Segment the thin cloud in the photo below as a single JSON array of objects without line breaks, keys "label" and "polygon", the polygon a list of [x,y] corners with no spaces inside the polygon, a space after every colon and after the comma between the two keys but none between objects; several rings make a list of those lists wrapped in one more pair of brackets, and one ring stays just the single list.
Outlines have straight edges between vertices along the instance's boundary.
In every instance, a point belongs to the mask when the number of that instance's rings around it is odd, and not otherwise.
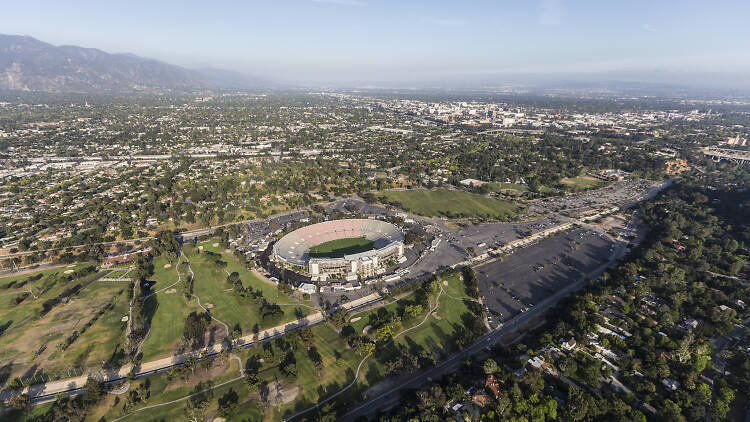
[{"label": "thin cloud", "polygon": [[657,29],[647,24],[644,24],[641,26],[644,31],[651,32],[657,32]]},{"label": "thin cloud", "polygon": [[451,19],[435,18],[431,18],[423,17],[420,19],[424,22],[442,26],[461,26],[465,25],[465,22],[461,20]]},{"label": "thin cloud", "polygon": [[541,3],[541,9],[539,15],[539,23],[546,26],[556,26],[561,24],[563,20],[564,12],[563,6],[559,0],[543,0]]},{"label": "thin cloud", "polygon": [[319,3],[338,5],[351,6],[361,6],[365,5],[365,2],[360,0],[312,0],[312,2]]}]

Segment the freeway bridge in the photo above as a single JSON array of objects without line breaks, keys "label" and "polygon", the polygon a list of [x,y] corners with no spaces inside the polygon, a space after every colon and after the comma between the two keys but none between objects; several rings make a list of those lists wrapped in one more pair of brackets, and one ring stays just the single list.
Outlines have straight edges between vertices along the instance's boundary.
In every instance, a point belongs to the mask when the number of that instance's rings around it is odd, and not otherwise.
[{"label": "freeway bridge", "polygon": [[703,154],[709,156],[713,160],[718,162],[723,160],[728,161],[732,161],[741,164],[750,163],[750,151],[737,150],[733,149],[719,148],[715,148],[711,147],[702,150]]}]

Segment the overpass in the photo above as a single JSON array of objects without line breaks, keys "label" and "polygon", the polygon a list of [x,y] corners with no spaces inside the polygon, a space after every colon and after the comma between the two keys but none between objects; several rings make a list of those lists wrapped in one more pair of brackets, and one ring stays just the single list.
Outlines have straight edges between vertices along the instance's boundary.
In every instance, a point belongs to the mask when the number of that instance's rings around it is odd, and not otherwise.
[{"label": "overpass", "polygon": [[750,151],[710,147],[702,150],[703,154],[709,156],[714,161],[718,162],[723,160],[728,161],[732,161],[739,164],[743,164],[750,163]]}]

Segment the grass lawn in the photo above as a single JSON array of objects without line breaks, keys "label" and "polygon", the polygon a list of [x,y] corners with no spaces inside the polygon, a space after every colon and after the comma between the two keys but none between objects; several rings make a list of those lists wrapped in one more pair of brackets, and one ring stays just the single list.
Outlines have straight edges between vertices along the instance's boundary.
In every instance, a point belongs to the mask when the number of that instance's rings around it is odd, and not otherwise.
[{"label": "grass lawn", "polygon": [[[182,283],[177,283],[172,287],[148,298],[145,305],[153,310],[153,316],[151,320],[151,330],[143,344],[141,350],[145,361],[171,354],[182,336],[186,317],[191,311],[201,311],[194,298],[189,301],[185,298],[184,289]],[[189,273],[184,266],[174,263],[165,268],[169,263],[164,257],[154,258],[154,278],[158,283],[152,288],[156,291],[167,288],[178,280],[177,271],[181,272],[184,281]],[[185,260],[181,258],[180,262]]]},{"label": "grass lawn", "polygon": [[540,194],[554,194],[559,192],[555,189],[551,187],[544,185],[543,185],[538,188]]},{"label": "grass lawn", "polygon": [[[5,366],[0,374],[0,382],[10,377],[22,375],[27,377],[36,373],[44,373],[57,377],[64,375],[71,367],[99,369],[103,361],[109,359],[113,351],[122,340],[122,316],[126,314],[126,305],[127,284],[94,281],[105,273],[95,273],[70,281],[58,278],[70,270],[81,266],[74,266],[40,272],[42,278],[36,278],[35,274],[21,276],[20,283],[29,280],[21,289],[7,289],[0,298],[0,352],[10,365]],[[45,301],[65,295],[64,291],[78,284],[84,287],[79,292],[56,304],[45,314],[41,315],[42,305]],[[58,346],[75,333],[79,334],[66,349]],[[30,288],[33,293],[17,304],[13,301]],[[115,305],[114,309],[105,311],[101,316],[97,315],[110,302]],[[28,371],[33,366],[34,370]]]},{"label": "grass lawn", "polygon": [[[318,386],[323,386],[327,392],[324,396],[330,395],[341,387],[350,384],[362,356],[349,349],[345,341],[327,325],[321,325],[314,328],[317,348],[323,359],[323,371],[318,373],[307,358],[301,355],[297,356],[298,376],[296,381],[302,388],[302,395],[307,403],[316,403],[321,397]],[[462,282],[459,276],[445,278],[449,285],[442,285],[446,292],[457,299],[450,298],[445,293],[440,296],[438,308],[435,313],[439,317],[429,316],[425,323],[400,336],[395,340],[395,344],[411,348],[422,347],[429,351],[436,353],[449,348],[457,329],[463,326],[463,316],[469,311],[463,300],[466,296]],[[357,384],[358,388],[366,388],[387,376],[383,362],[391,357],[390,351],[396,349],[386,344],[382,350],[369,358],[362,367]],[[361,333],[363,328],[367,325],[371,314],[378,313],[377,309],[353,315],[362,318],[351,324],[357,333]],[[393,332],[397,333],[416,326],[425,320],[426,311],[416,317],[403,321],[400,328]],[[395,302],[384,307],[390,311],[395,311],[400,304]],[[430,299],[433,306],[436,294]],[[412,296],[407,296],[405,300],[410,300]],[[335,359],[338,352],[339,358]]]},{"label": "grass lawn", "polygon": [[[290,349],[288,343],[273,341],[258,349],[252,348],[235,350],[243,362],[251,356],[264,357],[264,347],[271,347],[274,351],[270,358],[266,357],[259,374],[261,378],[269,382],[279,381],[286,392],[298,388],[298,393],[293,402],[283,405],[269,404],[265,413],[244,379],[219,388],[211,393],[209,412],[215,412],[217,399],[231,388],[238,394],[240,404],[226,420],[231,421],[281,420],[283,412],[298,406],[304,408],[334,393],[351,382],[362,357],[353,350],[349,349],[344,339],[326,323],[311,327],[314,337],[314,345],[322,359],[323,365],[321,370],[316,369],[304,346]],[[452,346],[449,342],[457,329],[463,325],[462,317],[468,310],[463,300],[466,296],[461,278],[456,275],[439,280],[445,292],[440,296],[437,316],[429,316],[424,324],[397,338],[396,343],[410,347],[420,346],[435,353]],[[179,380],[170,380],[167,373],[156,375],[148,378],[150,385],[150,398],[131,407],[131,411],[143,406],[161,403],[184,397],[194,391],[236,377],[238,367],[233,360],[229,369],[209,375],[202,369],[196,369],[196,376],[186,382]],[[363,389],[384,378],[386,374],[383,361],[390,358],[389,351],[393,346],[385,345],[363,365],[356,387],[343,395],[345,401],[351,393],[353,399]],[[170,420],[183,418],[186,401],[175,403],[136,414],[124,420]],[[123,414],[122,408],[126,396],[120,396],[120,404],[114,405],[114,396],[107,396],[91,413],[90,418],[95,421],[102,417],[110,420]],[[293,351],[296,360],[297,376],[290,379],[284,378],[277,365],[288,349]],[[404,321],[398,332],[421,323],[427,314],[425,310],[421,315]],[[362,320],[352,324],[361,330],[372,310],[358,315]],[[131,384],[131,389],[136,389],[147,380],[140,379]],[[437,294],[431,294],[430,302],[434,305]],[[399,305],[392,303],[386,309],[394,309]],[[198,261],[198,257],[191,257],[191,261]]]},{"label": "grass lawn", "polygon": [[442,189],[429,190],[423,189],[401,191],[386,191],[379,194],[380,200],[404,209],[409,212],[426,216],[442,216],[450,218],[483,218],[503,220],[509,220],[522,213],[524,208],[509,201],[504,201],[456,190]]},{"label": "grass lawn", "polygon": [[374,242],[363,237],[355,237],[351,238],[345,238],[333,240],[319,244],[310,248],[310,257],[321,257],[340,258],[346,255],[354,254],[364,252],[373,249]]},{"label": "grass lawn", "polygon": [[487,185],[491,192],[500,193],[526,192],[530,191],[527,185],[522,184],[508,183],[488,183]]},{"label": "grass lawn", "polygon": [[[115,305],[113,309],[106,312],[98,318],[96,322],[90,327],[64,352],[62,362],[69,362],[72,358],[73,366],[99,366],[101,362],[109,359],[115,351],[118,345],[124,345],[125,339],[125,332],[127,323],[122,321],[122,317],[128,315],[128,283],[117,283],[119,295],[115,293],[113,296]],[[103,283],[95,283],[80,295],[93,295],[95,289],[102,289],[105,294],[111,291],[111,287]],[[99,309],[91,309],[92,313]]]},{"label": "grass lawn", "polygon": [[[0,277],[0,294],[17,290],[17,285],[25,280],[28,280],[24,287],[31,286],[38,284],[38,280],[45,278],[50,275],[64,275],[66,271],[74,270],[74,271],[89,265],[87,264],[70,264],[70,265],[49,269],[31,272],[19,275],[9,274]],[[12,285],[10,285],[13,281],[17,282]]]},{"label": "grass lawn", "polygon": [[9,410],[0,414],[0,422],[31,422],[51,420],[46,418],[50,415],[54,418],[54,415],[52,409],[52,403],[41,404],[43,405],[34,406],[29,410],[22,412],[13,410]]},{"label": "grass lawn", "polygon": [[604,181],[592,177],[584,176],[586,177],[563,178],[560,183],[565,186],[577,191],[591,189],[604,185]]},{"label": "grass lawn", "polygon": [[[169,379],[168,372],[146,378],[139,379],[131,384],[131,389],[136,389],[148,381],[150,394],[150,398],[144,402],[142,401],[130,407],[127,412],[122,412],[126,396],[120,396],[120,402],[115,406],[113,396],[108,396],[93,409],[90,416],[87,420],[98,420],[102,417],[106,420],[110,420],[148,405],[163,403],[182,398],[196,391],[236,378],[239,374],[239,369],[237,361],[233,359],[222,367],[214,360],[214,367],[208,375],[203,368],[198,367],[195,371],[195,375],[184,381],[180,379]],[[123,419],[123,421],[150,421],[173,420],[187,420],[184,410],[188,401],[184,400],[179,402],[139,412]],[[240,398],[244,398],[248,392],[246,382],[242,379],[215,389],[205,395],[208,400],[210,412],[216,411],[217,398],[227,392],[230,388],[237,392]]]},{"label": "grass lawn", "polygon": [[[305,316],[311,313],[311,309],[301,306],[292,306],[301,304],[280,292],[276,286],[261,279],[251,271],[246,269],[235,256],[222,250],[217,246],[212,246],[217,242],[211,239],[198,245],[206,250],[221,254],[221,260],[227,263],[226,268],[221,268],[214,263],[214,258],[193,247],[186,247],[184,251],[191,261],[191,266],[195,274],[194,287],[194,293],[201,298],[201,303],[205,306],[212,305],[211,312],[215,317],[228,325],[231,329],[235,324],[239,324],[245,334],[250,333],[255,324],[261,329],[275,326],[296,319],[300,316]],[[253,302],[250,298],[243,298],[232,291],[233,286],[227,282],[228,273],[236,272],[240,275],[240,279],[245,287],[261,291],[268,303],[282,305],[283,315],[261,319],[258,304]]]}]

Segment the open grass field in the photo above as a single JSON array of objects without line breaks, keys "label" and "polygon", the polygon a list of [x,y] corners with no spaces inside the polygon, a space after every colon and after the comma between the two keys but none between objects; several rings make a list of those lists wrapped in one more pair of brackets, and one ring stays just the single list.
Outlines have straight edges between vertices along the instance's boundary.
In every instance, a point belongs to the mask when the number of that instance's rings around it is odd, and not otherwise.
[{"label": "open grass field", "polygon": [[[207,250],[221,255],[221,260],[227,263],[226,268],[219,267],[214,262],[214,258],[202,252],[197,248],[187,247],[183,250],[190,260],[192,268],[195,274],[194,287],[194,294],[200,297],[201,303],[205,306],[212,305],[211,313],[217,318],[231,327],[238,323],[245,334],[250,333],[253,327],[257,324],[260,329],[272,327],[298,318],[310,314],[311,310],[303,306],[298,302],[279,291],[275,285],[263,280],[245,267],[235,256],[219,248],[215,240],[210,239],[197,245]],[[237,272],[245,288],[251,288],[255,291],[260,291],[268,303],[280,305],[284,315],[261,319],[258,303],[253,302],[250,298],[242,298],[233,291],[233,287],[227,280],[227,275],[233,272]]]},{"label": "open grass field", "polygon": [[310,256],[317,258],[327,257],[330,258],[340,258],[346,255],[354,254],[364,252],[373,249],[374,242],[363,237],[353,237],[333,240],[314,246],[310,250]]},{"label": "open grass field", "polygon": [[86,266],[88,264],[69,264],[71,265],[60,266],[60,267],[37,271],[27,272],[20,274],[8,274],[0,277],[0,294],[6,293],[6,291],[11,291],[18,288],[18,283],[22,282],[26,280],[28,284],[32,284],[38,280],[54,274],[64,275],[66,271],[74,271]]},{"label": "open grass field", "polygon": [[[304,408],[338,391],[351,382],[362,357],[348,346],[343,338],[327,323],[310,328],[314,335],[313,344],[323,363],[321,370],[315,367],[304,346],[290,347],[290,337],[268,343],[259,348],[240,349],[233,351],[244,362],[250,357],[265,358],[259,373],[260,378],[270,383],[278,382],[283,390],[293,401],[286,404],[259,404],[258,393],[250,389],[244,379],[239,380],[218,388],[207,394],[209,415],[215,415],[218,399],[231,389],[237,393],[240,405],[227,417],[227,421],[240,421],[281,420],[284,411],[293,408]],[[149,397],[132,405],[127,411],[123,410],[127,396],[122,394],[116,402],[115,396],[109,395],[93,408],[86,420],[111,420],[141,407],[167,402],[184,397],[195,391],[233,379],[239,373],[236,359],[222,365],[216,362],[210,372],[199,367],[186,379],[164,373],[131,382],[131,391],[148,383]],[[466,296],[461,279],[457,275],[439,280],[444,291],[437,299],[437,292],[430,295],[430,304],[440,303],[434,315],[422,314],[404,321],[395,333],[414,327],[405,335],[397,338],[395,343],[411,348],[422,347],[436,354],[451,346],[450,339],[463,324],[462,317],[469,311],[463,300]],[[365,389],[386,376],[384,363],[394,345],[386,344],[366,361],[354,389],[348,391],[343,397]],[[187,416],[185,412],[186,401],[181,401],[128,416],[124,421],[150,421],[182,419]],[[290,350],[296,359],[297,377],[287,378],[280,372],[279,361]],[[376,310],[370,310],[357,315],[365,323]],[[46,404],[33,413],[42,414],[50,408]],[[178,265],[166,269],[175,273],[183,267]],[[168,282],[166,273],[154,275]],[[265,352],[266,347],[274,350],[271,358]],[[400,304],[392,303],[387,308],[393,310]],[[361,322],[351,324],[361,330]],[[15,420],[0,417],[0,421]],[[197,254],[197,249],[187,255]],[[405,301],[411,300],[411,296],[406,296]],[[275,397],[275,387],[271,395]]]},{"label": "open grass field", "polygon": [[[27,378],[36,374],[46,374],[54,378],[66,376],[70,368],[101,368],[102,362],[108,360],[121,340],[124,324],[120,319],[127,314],[127,284],[98,282],[103,272],[95,273],[71,280],[67,279],[71,271],[84,266],[78,265],[23,275],[20,279],[15,277],[16,285],[2,291],[0,311],[0,355],[4,356],[0,372],[0,383],[11,377]],[[43,303],[56,298],[60,299],[47,312],[43,312]],[[81,287],[77,294],[71,294],[69,289],[77,285]],[[4,278],[5,286],[11,278]],[[113,309],[105,309],[111,302]]]},{"label": "open grass field", "polygon": [[[193,292],[214,317],[228,325],[230,330],[238,323],[244,334],[250,334],[256,323],[260,329],[278,325],[310,313],[310,309],[302,306],[293,306],[301,304],[282,293],[272,284],[263,280],[244,267],[234,255],[225,251],[217,244],[216,239],[210,239],[195,246],[184,246],[184,252],[195,275],[193,282]],[[152,312],[151,329],[141,348],[144,361],[172,355],[182,338],[185,320],[190,312],[202,312],[196,297],[186,298],[184,281],[188,280],[190,273],[186,260],[181,256],[177,262],[170,263],[161,256],[154,259],[154,274],[152,278],[157,282],[151,290],[159,292],[148,298],[146,304],[147,309]],[[233,286],[227,282],[227,275],[235,271],[239,274],[244,286],[262,292],[262,296],[270,303],[280,304],[284,315],[261,318],[258,304],[249,298],[242,298],[233,291]],[[215,265],[215,258],[201,251],[208,251],[220,255],[220,259],[227,263],[226,268]],[[226,330],[221,325],[219,334],[224,335]],[[183,282],[178,282],[178,271]]]},{"label": "open grass field", "polygon": [[586,176],[582,176],[584,177],[563,178],[560,183],[567,187],[569,187],[576,191],[585,190],[596,188],[602,186],[605,182],[601,180],[592,177]]},{"label": "open grass field", "polygon": [[[147,383],[151,398],[146,402],[142,401],[131,406],[127,412],[123,411],[125,403],[124,396],[120,396],[119,402],[115,405],[115,397],[110,395],[97,405],[86,420],[111,420],[136,410],[146,405],[153,405],[167,402],[182,398],[196,390],[231,380],[239,375],[239,368],[238,363],[234,358],[222,364],[215,360],[209,372],[202,368],[197,368],[194,375],[185,380],[175,377],[170,378],[168,373],[137,380],[131,383],[131,389],[137,389]],[[185,410],[187,401],[183,401],[163,406],[136,413],[123,419],[123,421],[151,421],[174,420],[188,420]],[[211,393],[204,396],[209,402],[209,412],[215,412],[217,408],[217,398],[221,396],[231,388],[244,398],[248,393],[247,384],[241,379],[233,383],[214,389]]]},{"label": "open grass field", "polygon": [[511,193],[515,192],[518,193],[525,192],[529,191],[529,187],[523,184],[507,183],[488,183],[487,185],[491,192],[500,193]]},{"label": "open grass field", "polygon": [[499,200],[461,191],[442,189],[429,190],[423,189],[402,191],[386,191],[379,194],[380,200],[401,208],[412,213],[427,216],[441,216],[451,218],[482,218],[502,220],[510,220],[523,212],[524,208],[508,201]]},{"label": "open grass field", "polygon": [[104,276],[107,278],[128,278],[132,271],[128,269],[116,269],[111,271]]},{"label": "open grass field", "polygon": [[[508,194],[513,195],[518,195],[532,191],[527,185],[510,183],[489,183],[488,185],[491,192]],[[538,193],[545,195],[549,194],[553,194],[559,191],[551,187],[544,185],[538,186]]]},{"label": "open grass field", "polygon": [[[171,287],[178,279],[177,271],[181,272],[182,280],[186,280],[189,273],[185,264],[171,263],[170,267],[164,268],[170,263],[163,257],[156,257],[154,261],[154,278],[158,283],[151,289],[155,291],[163,290],[147,299],[146,306],[153,314],[151,321],[151,329],[141,348],[144,360],[150,360],[172,354],[182,336],[185,320],[188,314],[193,311],[201,311],[194,299],[186,300],[182,283],[178,283]],[[185,262],[181,256],[179,262]]]}]

